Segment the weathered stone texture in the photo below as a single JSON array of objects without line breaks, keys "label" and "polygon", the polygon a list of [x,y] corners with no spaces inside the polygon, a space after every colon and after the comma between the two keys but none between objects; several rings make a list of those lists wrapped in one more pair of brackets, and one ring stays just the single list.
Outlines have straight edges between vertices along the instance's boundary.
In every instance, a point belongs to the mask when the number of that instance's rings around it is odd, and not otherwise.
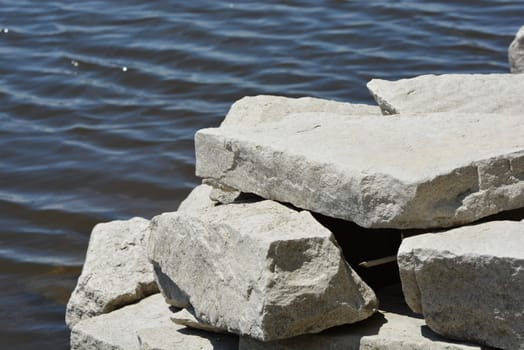
[{"label": "weathered stone texture", "polygon": [[115,221],[96,225],[91,234],[85,262],[81,275],[68,303],[66,314],[66,322],[70,328],[83,319],[106,313],[125,305],[132,303],[158,291],[154,278],[152,265],[147,260],[146,251],[147,231],[148,221],[141,218],[134,218],[127,221]]},{"label": "weathered stone texture", "polygon": [[155,217],[152,221],[152,232],[149,247],[149,257],[187,297],[198,319],[213,326],[238,334],[246,334],[262,340],[285,338],[301,334],[318,332],[326,328],[367,318],[376,310],[377,301],[373,292],[347,265],[331,233],[317,222],[306,212],[297,212],[282,205],[271,201],[224,205],[206,210],[204,214],[193,215],[189,213],[168,213]]},{"label": "weathered stone texture", "polygon": [[367,86],[384,114],[411,114],[441,112],[496,113],[493,118],[500,118],[500,114],[522,114],[524,110],[524,99],[522,99],[522,91],[524,91],[524,76],[512,74],[446,74],[444,75],[424,75],[413,78],[394,81],[389,81],[378,79],[371,80]]},{"label": "weathered stone texture", "polygon": [[214,206],[217,204],[209,198],[214,188],[206,184],[202,184],[195,187],[190,193],[187,198],[182,201],[179,206],[177,210],[180,212],[198,212]]},{"label": "weathered stone texture", "polygon": [[398,260],[405,298],[410,307],[415,311],[423,314],[428,326],[437,333],[453,338],[473,341],[504,349],[524,349],[524,221],[494,221],[476,225],[457,228],[444,232],[414,236],[404,240],[398,254]]},{"label": "weathered stone texture", "polygon": [[288,119],[293,120],[296,113],[309,112],[315,112],[348,115],[380,115],[380,107],[361,104],[354,104],[334,101],[309,97],[293,98],[265,95],[244,97],[233,104],[220,127],[227,127],[231,126],[236,127],[240,125],[245,126],[256,126],[262,123],[275,122]]},{"label": "weathered stone texture", "polygon": [[362,117],[309,113],[297,115],[292,119],[250,127],[202,129],[196,135],[197,175],[219,182],[244,192],[254,193],[264,198],[291,203],[296,206],[326,215],[355,222],[364,227],[409,229],[414,228],[446,227],[468,223],[501,211],[524,207],[524,125],[521,114],[509,115],[502,118],[489,114],[462,114],[450,113],[392,117],[372,116]]},{"label": "weathered stone texture", "polygon": [[514,39],[510,45],[508,49],[508,56],[510,67],[511,73],[524,73],[524,26],[522,26],[516,35]]}]

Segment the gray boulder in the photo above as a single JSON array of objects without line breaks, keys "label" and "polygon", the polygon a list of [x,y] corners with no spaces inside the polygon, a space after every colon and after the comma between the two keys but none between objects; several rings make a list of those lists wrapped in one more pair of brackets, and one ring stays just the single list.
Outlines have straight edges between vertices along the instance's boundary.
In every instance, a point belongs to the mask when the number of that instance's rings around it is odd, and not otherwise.
[{"label": "gray boulder", "polygon": [[141,218],[135,218],[125,221],[115,221],[96,225],[91,234],[85,262],[80,277],[67,305],[66,314],[66,322],[70,328],[83,319],[109,312],[125,305],[133,303],[147,296],[158,292],[153,273],[153,269],[146,256],[146,244],[148,221]]},{"label": "gray boulder", "polygon": [[325,115],[318,113],[297,114],[292,119],[250,127],[233,127],[198,130],[195,138],[196,150],[196,171],[198,176],[208,178],[244,192],[254,193],[264,198],[291,203],[298,207],[329,216],[352,221],[363,227],[374,228],[413,228],[446,227],[468,223],[495,213],[524,206],[524,124],[520,113],[502,118],[489,114],[462,114],[450,113],[392,117]]},{"label": "gray boulder", "polygon": [[374,293],[351,269],[345,261],[331,233],[317,222],[308,212],[297,212],[282,205],[271,201],[222,205],[197,214],[179,212],[163,214],[152,219],[149,249],[149,258],[187,297],[196,317],[205,323],[233,333],[247,335],[264,341],[289,337],[305,333],[314,333],[336,325],[355,322],[367,318],[376,311],[377,303]]},{"label": "gray boulder", "polygon": [[186,198],[180,204],[177,210],[181,212],[198,212],[214,206],[216,205],[216,202],[210,199],[210,196],[214,188],[206,184],[201,184],[194,188]]},{"label": "gray boulder", "polygon": [[524,110],[524,99],[522,99],[522,91],[524,91],[524,76],[512,74],[447,74],[443,75],[424,75],[413,78],[394,81],[389,81],[378,79],[372,80],[366,85],[382,110],[383,114],[411,114],[443,112],[492,113],[522,114]]},{"label": "gray boulder", "polygon": [[511,73],[524,73],[524,26],[522,26],[517,33],[514,39],[510,45],[508,49],[508,56],[510,67]]},{"label": "gray boulder", "polygon": [[398,254],[398,260],[404,293],[407,302],[413,311],[423,314],[427,324],[434,331],[447,337],[472,341],[503,349],[524,350],[524,221],[494,221],[471,226],[462,227],[439,233],[414,236],[404,240]]},{"label": "gray boulder", "polygon": [[241,125],[246,126],[255,126],[262,123],[275,122],[292,118],[295,113],[312,112],[329,113],[347,115],[380,115],[380,107],[367,105],[347,103],[309,97],[293,98],[279,96],[263,95],[249,97],[245,97],[237,101],[233,104],[221,125],[221,127],[237,126]]}]

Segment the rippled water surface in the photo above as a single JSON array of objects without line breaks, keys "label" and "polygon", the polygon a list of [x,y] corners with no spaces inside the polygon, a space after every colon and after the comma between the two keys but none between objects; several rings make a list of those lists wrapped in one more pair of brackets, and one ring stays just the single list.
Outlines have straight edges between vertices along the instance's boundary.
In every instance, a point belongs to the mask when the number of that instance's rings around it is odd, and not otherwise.
[{"label": "rippled water surface", "polygon": [[508,72],[506,48],[524,19],[524,1],[476,1],[358,1],[188,1],[72,1],[0,0],[0,346],[4,349],[68,349],[69,333],[64,323],[65,304],[81,270],[91,228],[98,222],[140,216],[149,218],[157,213],[174,210],[195,184],[193,138],[196,129],[218,125],[232,102],[245,95],[268,94],[299,96],[306,95],[352,102],[373,103],[364,84],[373,77],[396,79],[427,73],[476,72]]}]

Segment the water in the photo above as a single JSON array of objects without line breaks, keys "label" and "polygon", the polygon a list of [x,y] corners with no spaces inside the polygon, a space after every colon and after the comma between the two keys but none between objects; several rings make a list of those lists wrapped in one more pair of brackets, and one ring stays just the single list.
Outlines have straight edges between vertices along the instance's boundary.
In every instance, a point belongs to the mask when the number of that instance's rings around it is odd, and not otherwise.
[{"label": "water", "polygon": [[165,211],[173,211],[198,180],[194,175],[193,135],[197,129],[218,125],[233,101],[245,95],[272,94],[291,96],[310,96],[362,103],[373,103],[364,84],[373,77],[395,79],[429,73],[508,72],[506,48],[524,19],[524,1],[476,1],[388,1],[243,1],[221,2],[206,0],[182,1],[70,1],[0,0],[0,342],[2,349],[68,349],[69,333],[64,323],[65,305],[81,269],[91,229],[97,222],[141,216],[148,218]]}]

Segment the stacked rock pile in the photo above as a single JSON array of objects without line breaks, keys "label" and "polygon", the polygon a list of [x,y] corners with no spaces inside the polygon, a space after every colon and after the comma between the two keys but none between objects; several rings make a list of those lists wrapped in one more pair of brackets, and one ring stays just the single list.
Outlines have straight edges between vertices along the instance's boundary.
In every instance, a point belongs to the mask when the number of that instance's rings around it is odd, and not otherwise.
[{"label": "stacked rock pile", "polygon": [[66,321],[71,329],[71,349],[483,349],[487,347],[524,350],[524,77],[520,74],[476,74],[472,75],[430,75],[396,81],[373,80],[367,85],[379,106],[358,105],[310,98],[290,98],[271,96],[246,97],[234,103],[220,127],[198,131],[195,137],[197,175],[203,179],[175,212],[161,214],[150,221],[138,218],[96,225],[92,233],[84,268],[67,307]]}]

